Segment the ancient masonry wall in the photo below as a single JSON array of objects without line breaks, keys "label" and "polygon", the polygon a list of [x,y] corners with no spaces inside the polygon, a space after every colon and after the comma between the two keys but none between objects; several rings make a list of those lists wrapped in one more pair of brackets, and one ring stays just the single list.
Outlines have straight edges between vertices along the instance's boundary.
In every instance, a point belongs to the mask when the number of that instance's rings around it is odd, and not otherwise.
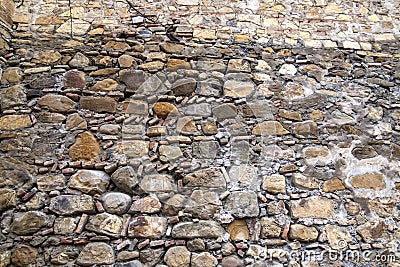
[{"label": "ancient masonry wall", "polygon": [[396,0],[377,1],[367,0],[281,0],[199,0],[123,1],[27,0],[15,2],[0,0],[1,87],[0,92],[0,266],[225,266],[303,266],[399,266],[400,114],[400,2]]}]

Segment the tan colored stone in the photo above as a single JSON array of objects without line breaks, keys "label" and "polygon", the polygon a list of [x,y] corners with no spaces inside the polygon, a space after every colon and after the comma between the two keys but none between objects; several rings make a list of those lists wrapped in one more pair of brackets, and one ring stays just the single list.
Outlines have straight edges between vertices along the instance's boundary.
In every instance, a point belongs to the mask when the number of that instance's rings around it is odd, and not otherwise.
[{"label": "tan colored stone", "polygon": [[0,188],[0,212],[2,212],[10,208],[15,207],[17,202],[16,195],[16,191],[13,190],[8,188]]},{"label": "tan colored stone", "polygon": [[36,54],[32,60],[32,62],[36,63],[49,64],[53,64],[57,62],[61,59],[61,55],[58,51],[52,50],[43,50]]},{"label": "tan colored stone", "polygon": [[323,191],[326,192],[332,192],[336,191],[345,190],[345,186],[344,185],[340,179],[336,177],[333,178],[329,180],[324,182],[322,188]]},{"label": "tan colored stone", "polygon": [[288,132],[279,122],[275,121],[266,121],[261,123],[260,123],[255,126],[252,131],[252,134],[259,136],[282,135],[284,135],[289,134],[289,130]]},{"label": "tan colored stone", "polygon": [[13,251],[12,255],[11,260],[14,265],[14,266],[23,267],[28,266],[36,261],[36,258],[38,253],[36,249],[32,247],[25,245],[18,245]]},{"label": "tan colored stone", "polygon": [[168,267],[189,267],[190,263],[190,258],[191,254],[185,246],[177,246],[171,248],[165,253],[164,260]]},{"label": "tan colored stone", "polygon": [[132,56],[128,55],[123,55],[118,58],[119,66],[122,68],[129,68],[133,66],[134,65],[136,65],[136,61],[135,60]]},{"label": "tan colored stone", "polygon": [[68,187],[76,189],[84,193],[87,193],[92,195],[104,193],[106,191],[110,181],[110,178],[108,174],[102,171],[94,170],[80,170],[73,175],[72,175],[68,183]]},{"label": "tan colored stone", "polygon": [[347,230],[346,228],[335,225],[327,225],[326,224],[325,229],[329,243],[332,248],[332,249],[339,250],[347,248],[347,243],[351,242],[352,238],[350,234]]},{"label": "tan colored stone", "polygon": [[130,47],[127,43],[123,42],[113,41],[108,41],[103,47],[103,49],[110,50],[124,51],[130,49]]},{"label": "tan colored stone", "polygon": [[190,69],[191,67],[189,63],[187,61],[179,59],[169,59],[167,62],[167,70],[170,71],[175,71],[181,69]]},{"label": "tan colored stone", "polygon": [[235,220],[228,226],[227,230],[230,235],[230,239],[233,241],[240,241],[249,240],[249,232],[247,224],[245,220]]},{"label": "tan colored stone", "polygon": [[194,38],[199,39],[210,40],[214,40],[216,35],[216,31],[214,30],[208,30],[198,29],[194,29],[193,36]]},{"label": "tan colored stone", "polygon": [[292,181],[293,185],[301,189],[311,190],[314,189],[318,189],[319,187],[319,185],[318,180],[312,177],[308,177],[298,173],[294,173],[296,174],[293,174],[293,178]]},{"label": "tan colored stone", "polygon": [[22,78],[23,73],[19,67],[10,67],[6,69],[5,70],[1,78],[1,84],[16,83],[20,82]]},{"label": "tan colored stone", "polygon": [[111,91],[117,88],[118,86],[118,82],[112,79],[104,79],[104,80],[96,82],[96,84],[90,88],[90,90],[97,91]]},{"label": "tan colored stone", "polygon": [[60,14],[59,16],[66,17],[79,18],[79,19],[83,18],[84,14],[84,7],[80,6],[75,6],[77,7],[72,7],[66,11]]},{"label": "tan colored stone", "polygon": [[314,121],[322,121],[324,119],[323,114],[320,110],[313,110],[310,114],[310,118]]},{"label": "tan colored stone", "polygon": [[164,63],[160,61],[155,61],[151,62],[148,62],[140,65],[139,68],[143,70],[146,70],[150,72],[154,72],[162,70],[164,67]]},{"label": "tan colored stone", "polygon": [[246,43],[250,41],[250,35],[246,34],[241,34],[235,33],[234,36],[234,41],[237,43]]},{"label": "tan colored stone", "polygon": [[129,211],[129,213],[149,213],[147,214],[155,213],[159,212],[161,209],[161,204],[159,200],[156,195],[150,195],[148,196],[143,198],[135,201],[133,202]]},{"label": "tan colored stone", "polygon": [[250,81],[249,81],[228,80],[224,83],[224,95],[228,97],[239,98],[247,97],[248,96],[254,92],[254,84]]},{"label": "tan colored stone", "polygon": [[324,12],[328,14],[331,13],[341,13],[342,11],[336,3],[330,3],[325,7]]},{"label": "tan colored stone", "polygon": [[69,151],[69,155],[72,160],[86,160],[90,161],[94,159],[98,156],[100,150],[100,146],[99,143],[92,133],[87,131],[87,132],[82,133],[77,136],[74,144],[70,147]]},{"label": "tan colored stone", "polygon": [[128,157],[131,158],[139,158],[148,154],[149,150],[149,142],[138,140],[133,140],[131,141],[123,141],[122,144],[123,153]]},{"label": "tan colored stone", "polygon": [[115,263],[115,257],[114,252],[112,247],[106,243],[100,242],[92,242],[88,244],[82,249],[81,249],[80,253],[75,263],[82,266],[99,266],[110,265]]},{"label": "tan colored stone", "polygon": [[153,110],[156,116],[157,116],[164,119],[170,116],[175,116],[179,115],[179,112],[175,106],[175,105],[172,104],[167,102],[158,102],[153,105]]},{"label": "tan colored stone", "polygon": [[302,119],[301,114],[300,114],[296,112],[288,111],[289,110],[280,109],[279,112],[279,116],[280,116],[286,119],[296,121],[302,121]]},{"label": "tan colored stone", "polygon": [[270,193],[285,193],[286,191],[286,181],[285,176],[277,174],[275,174],[268,176],[264,176],[263,180],[262,189]]},{"label": "tan colored stone", "polygon": [[87,124],[86,120],[81,117],[80,117],[78,113],[74,113],[74,114],[69,115],[66,121],[66,130],[72,130],[70,131],[77,130],[83,130],[87,129]]},{"label": "tan colored stone", "polygon": [[101,69],[91,72],[89,75],[93,77],[100,76],[109,76],[118,72],[120,70],[117,68],[103,68],[105,69]]},{"label": "tan colored stone", "polygon": [[0,118],[0,130],[11,131],[30,127],[33,125],[32,121],[29,115],[5,115],[1,117]]},{"label": "tan colored stone", "polygon": [[197,129],[195,124],[192,118],[190,117],[183,117],[178,119],[176,128],[178,133],[185,135],[192,135]]},{"label": "tan colored stone", "polygon": [[303,150],[303,152],[306,158],[326,157],[329,155],[329,151],[327,147],[323,146],[317,146],[313,147],[308,147]]},{"label": "tan colored stone", "polygon": [[304,225],[298,224],[293,224],[289,226],[291,227],[290,228],[288,237],[293,240],[297,240],[299,241],[306,242],[315,241],[318,237],[318,230],[314,227],[308,227]]},{"label": "tan colored stone", "polygon": [[230,59],[228,63],[228,64],[227,72],[247,72],[247,73],[251,72],[251,69],[250,64],[247,60],[241,59]]},{"label": "tan colored stone", "polygon": [[217,126],[215,122],[206,122],[202,123],[201,127],[203,134],[208,135],[212,135],[217,134],[218,130]]},{"label": "tan colored stone", "polygon": [[150,126],[147,130],[147,135],[151,137],[159,136],[163,136],[167,135],[167,130],[166,126]]},{"label": "tan colored stone", "polygon": [[350,183],[356,188],[372,189],[376,190],[380,190],[385,188],[385,184],[383,175],[379,173],[365,173],[367,174],[352,176],[350,179]]},{"label": "tan colored stone", "polygon": [[175,53],[179,54],[179,53],[183,52],[184,48],[184,46],[180,44],[170,43],[164,43],[160,45],[161,50],[167,53]]},{"label": "tan colored stone", "polygon": [[37,103],[40,107],[45,108],[53,112],[60,112],[60,113],[73,111],[76,107],[76,103],[69,98],[65,96],[53,94],[48,94],[40,98]]},{"label": "tan colored stone", "polygon": [[325,197],[315,196],[311,196],[311,197],[304,199],[291,201],[291,205],[292,217],[296,219],[301,218],[332,218],[334,213],[334,201]]},{"label": "tan colored stone", "polygon": [[90,26],[91,25],[87,22],[83,20],[79,19],[73,19],[72,22],[72,27],[71,25],[71,20],[68,20],[59,27],[56,31],[58,33],[60,33],[71,34],[71,28],[72,28],[72,35],[84,35],[88,30]]}]

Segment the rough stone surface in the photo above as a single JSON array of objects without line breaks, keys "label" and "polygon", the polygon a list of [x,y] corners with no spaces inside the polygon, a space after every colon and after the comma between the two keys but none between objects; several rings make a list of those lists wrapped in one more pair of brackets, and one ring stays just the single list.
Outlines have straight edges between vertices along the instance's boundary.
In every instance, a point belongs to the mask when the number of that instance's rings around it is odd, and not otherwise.
[{"label": "rough stone surface", "polygon": [[223,232],[223,229],[217,222],[208,220],[201,220],[198,222],[184,222],[176,224],[172,230],[172,236],[175,238],[217,238],[221,236]]},{"label": "rough stone surface", "polygon": [[174,183],[172,181],[171,176],[167,175],[160,175],[157,174],[153,175],[146,175],[142,180],[139,185],[141,189],[145,192],[151,193],[152,192],[166,192],[173,191],[175,187]]},{"label": "rough stone surface", "polygon": [[80,71],[75,70],[71,70],[71,71],[65,73],[63,81],[63,86],[66,88],[77,88],[81,89],[85,87],[86,86],[85,73]]},{"label": "rough stone surface", "polygon": [[260,219],[261,229],[261,237],[264,238],[274,238],[279,237],[282,229],[281,225],[273,218],[269,217],[264,217]]},{"label": "rough stone surface", "polygon": [[258,205],[257,196],[254,192],[250,191],[245,191],[241,192],[240,191],[236,192],[232,192],[228,197],[226,201],[226,205],[225,207],[227,211],[232,213],[236,217],[240,218],[249,217],[257,217],[259,213],[259,209]]},{"label": "rough stone surface", "polygon": [[24,86],[20,85],[17,85],[5,88],[0,91],[0,106],[2,110],[3,110],[16,106],[23,105],[26,100],[27,100],[26,95],[24,91]]},{"label": "rough stone surface", "polygon": [[309,227],[299,224],[292,224],[290,227],[289,234],[289,238],[293,240],[295,240],[307,242],[315,241],[318,237],[318,232],[316,228],[314,227]]},{"label": "rough stone surface", "polygon": [[292,200],[291,207],[292,214],[294,218],[302,218],[306,217],[313,218],[330,218],[333,216],[334,208],[333,201],[329,199],[324,197],[313,196],[309,198],[293,201]]},{"label": "rough stone surface", "polygon": [[283,135],[289,134],[289,131],[286,130],[279,122],[273,121],[267,121],[256,125],[253,129],[251,133],[258,136]]},{"label": "rough stone surface", "polygon": [[86,96],[80,98],[80,105],[81,109],[92,110],[90,111],[112,113],[116,112],[117,107],[117,103],[113,98],[109,97],[86,97]]},{"label": "rough stone surface", "polygon": [[68,183],[68,187],[73,188],[92,195],[97,194],[101,194],[105,192],[110,181],[110,178],[108,174],[102,171],[80,170],[71,177]]},{"label": "rough stone surface", "polygon": [[114,237],[118,237],[120,234],[122,226],[122,219],[116,215],[105,213],[100,213],[102,214],[91,215],[85,227],[87,230],[95,232],[101,234],[108,235]]},{"label": "rough stone surface", "polygon": [[117,214],[121,215],[127,212],[131,204],[131,197],[128,195],[123,193],[113,192],[109,192],[111,193],[107,193],[102,196],[103,205],[105,209],[108,213]]},{"label": "rough stone surface", "polygon": [[29,115],[6,115],[1,117],[0,118],[0,130],[5,131],[10,131],[31,127],[33,124],[31,118]]},{"label": "rough stone surface", "polygon": [[16,196],[16,191],[8,188],[1,188],[0,191],[0,212],[6,211],[8,209],[16,206],[17,201]]},{"label": "rough stone surface", "polygon": [[99,153],[100,147],[99,143],[92,133],[90,132],[85,132],[78,135],[77,136],[75,142],[69,149],[69,155],[72,160],[86,160],[90,161],[97,157]]},{"label": "rough stone surface", "polygon": [[227,230],[230,236],[230,239],[234,241],[236,241],[249,240],[249,236],[250,236],[247,224],[245,220],[235,220],[228,226]]},{"label": "rough stone surface", "polygon": [[202,219],[209,219],[213,218],[215,213],[219,211],[222,207],[222,203],[219,199],[218,193],[199,190],[195,190],[191,195],[187,202],[186,202],[184,211],[190,214],[195,217]]},{"label": "rough stone surface", "polygon": [[222,173],[219,169],[215,168],[210,168],[202,170],[186,175],[183,180],[185,184],[186,187],[201,188],[220,188],[222,189],[226,187],[226,181]]},{"label": "rough stone surface", "polygon": [[190,264],[191,253],[189,252],[185,246],[177,246],[169,249],[166,253],[164,257],[164,260],[168,266],[173,267],[180,267],[180,266],[184,267],[188,267]]},{"label": "rough stone surface", "polygon": [[213,267],[217,266],[218,262],[218,261],[211,253],[207,252],[201,252],[203,253],[196,254],[192,254],[191,262],[191,266],[196,267]]},{"label": "rough stone surface", "polygon": [[104,265],[109,264],[113,264],[115,261],[115,257],[114,252],[111,246],[103,242],[94,242],[88,244],[83,248],[78,257],[76,263],[81,266]]},{"label": "rough stone surface", "polygon": [[47,218],[45,213],[33,211],[28,211],[30,212],[23,213],[19,213],[15,214],[13,222],[11,226],[13,232],[20,235],[27,235],[32,234],[40,230],[45,224]]},{"label": "rough stone surface", "polygon": [[228,97],[239,98],[246,97],[253,93],[254,89],[254,84],[250,81],[243,81],[229,80],[224,83],[224,95]]},{"label": "rough stone surface", "polygon": [[73,111],[76,107],[76,103],[67,97],[59,95],[51,94],[44,96],[38,100],[38,104],[42,107],[47,109],[53,112],[69,112]]},{"label": "rough stone surface", "polygon": [[350,179],[350,183],[356,188],[372,189],[379,190],[384,188],[385,186],[384,177],[379,173],[365,173],[367,174],[352,176]]},{"label": "rough stone surface", "polygon": [[133,202],[130,208],[129,212],[132,213],[146,213],[150,214],[152,213],[156,213],[160,211],[162,206],[159,200],[156,195],[150,195],[148,196],[140,199]]},{"label": "rough stone surface", "polygon": [[263,180],[262,189],[268,192],[273,193],[285,193],[286,189],[286,180],[285,176],[277,174],[273,174],[275,175],[267,176],[263,177]]},{"label": "rough stone surface", "polygon": [[13,250],[11,258],[11,262],[16,266],[22,267],[24,266],[28,266],[36,262],[37,255],[38,253],[37,249],[34,248],[30,246],[24,245],[20,245]]},{"label": "rough stone surface", "polygon": [[167,226],[167,222],[166,218],[158,217],[140,216],[133,219],[130,223],[128,229],[128,237],[147,238],[161,238],[165,234]]},{"label": "rough stone surface", "polygon": [[128,193],[133,193],[135,187],[138,183],[138,181],[136,173],[134,169],[130,166],[127,166],[119,168],[111,175],[111,179],[116,186],[121,190]]},{"label": "rough stone surface", "polygon": [[84,213],[94,213],[94,205],[92,197],[87,195],[64,195],[55,197],[50,200],[50,210],[58,214],[63,215],[68,215]]}]

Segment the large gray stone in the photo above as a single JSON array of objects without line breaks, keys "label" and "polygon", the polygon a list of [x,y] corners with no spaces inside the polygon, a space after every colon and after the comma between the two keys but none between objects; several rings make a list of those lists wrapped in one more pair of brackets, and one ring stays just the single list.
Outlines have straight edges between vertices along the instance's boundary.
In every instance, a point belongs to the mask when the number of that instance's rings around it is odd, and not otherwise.
[{"label": "large gray stone", "polygon": [[130,166],[119,167],[111,176],[111,179],[118,188],[123,191],[129,193],[133,193],[135,187],[138,183],[138,181],[136,173],[132,167]]},{"label": "large gray stone", "polygon": [[91,196],[82,194],[84,195],[63,195],[55,197],[50,200],[50,210],[60,215],[71,215],[85,213],[93,213],[95,212],[93,200]]},{"label": "large gray stone", "polygon": [[171,175],[155,174],[153,175],[145,175],[140,183],[140,187],[143,191],[148,193],[155,192],[168,192],[173,191],[177,188],[173,181]]},{"label": "large gray stone", "polygon": [[231,181],[231,185],[234,190],[247,188],[250,189],[255,190],[259,189],[261,182],[261,178],[258,178],[257,169],[256,167],[245,165],[241,165],[237,166],[232,166],[230,170],[229,171],[229,176]]},{"label": "large gray stone", "polygon": [[199,190],[195,190],[191,195],[187,202],[186,202],[184,211],[191,214],[195,217],[202,219],[212,219],[215,213],[219,211],[222,207],[222,203],[219,199],[218,193]]},{"label": "large gray stone", "polygon": [[179,223],[175,225],[172,231],[172,236],[175,238],[186,238],[190,239],[197,238],[217,238],[221,236],[223,232],[223,229],[217,222],[209,220],[202,220],[198,222],[185,222]]},{"label": "large gray stone", "polygon": [[13,232],[19,235],[27,235],[32,234],[38,231],[45,225],[47,218],[46,214],[42,212],[34,211],[29,211],[25,213],[17,213],[14,215],[14,219],[12,225],[11,223],[12,232]]},{"label": "large gray stone", "polygon": [[232,213],[232,215],[238,218],[253,217],[257,217],[259,213],[259,209],[257,196],[255,192],[251,191],[237,191],[231,193],[228,197],[226,201],[225,208],[226,211]]},{"label": "large gray stone", "polygon": [[113,214],[119,214],[119,215],[123,214],[127,212],[131,204],[131,197],[128,195],[123,193],[115,192],[111,192],[104,194],[102,197],[103,205],[106,211]]},{"label": "large gray stone", "polygon": [[216,168],[207,168],[209,169],[205,169],[191,173],[185,176],[183,180],[184,181],[185,187],[189,188],[220,189],[225,189],[226,187],[226,181],[220,169]]}]

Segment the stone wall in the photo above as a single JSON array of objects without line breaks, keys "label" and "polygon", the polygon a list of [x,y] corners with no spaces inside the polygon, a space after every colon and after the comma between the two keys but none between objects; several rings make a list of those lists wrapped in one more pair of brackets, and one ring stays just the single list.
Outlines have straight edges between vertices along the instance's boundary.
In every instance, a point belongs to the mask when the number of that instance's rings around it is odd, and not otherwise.
[{"label": "stone wall", "polygon": [[387,1],[231,1],[187,0],[139,2],[109,1],[25,1],[16,4],[12,29],[4,31],[9,37],[8,46],[2,47],[0,142],[0,266],[308,266],[398,266],[400,163],[400,123],[399,4],[397,0]]}]

